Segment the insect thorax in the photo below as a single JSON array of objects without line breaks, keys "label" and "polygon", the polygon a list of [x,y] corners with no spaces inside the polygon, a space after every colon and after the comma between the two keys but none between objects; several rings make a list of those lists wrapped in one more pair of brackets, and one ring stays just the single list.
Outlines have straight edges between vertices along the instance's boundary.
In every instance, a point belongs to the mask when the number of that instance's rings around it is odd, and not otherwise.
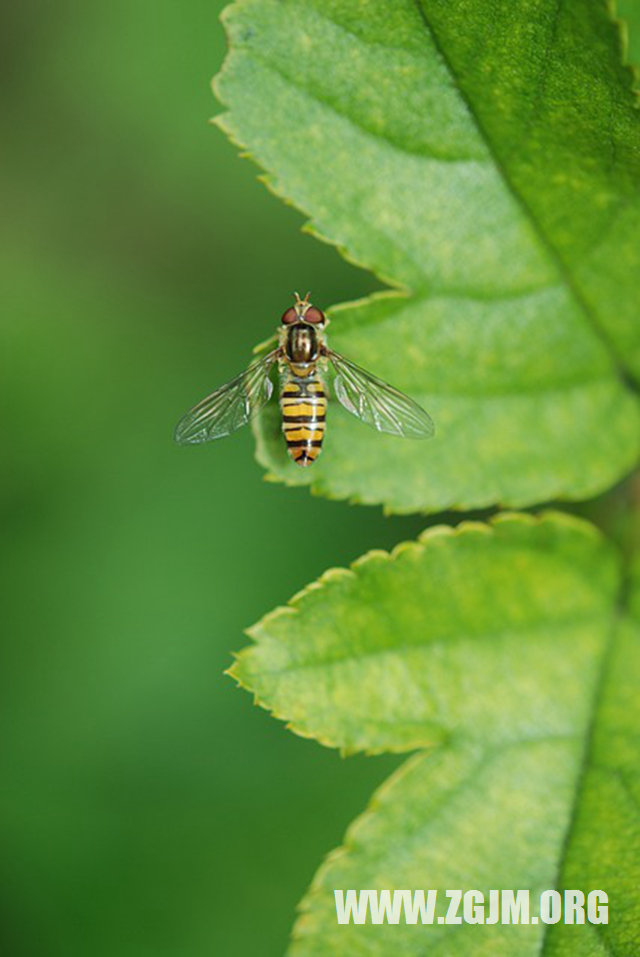
[{"label": "insect thorax", "polygon": [[295,363],[307,363],[314,362],[319,356],[319,344],[317,332],[312,326],[300,323],[290,326],[286,331],[285,348],[286,358]]}]

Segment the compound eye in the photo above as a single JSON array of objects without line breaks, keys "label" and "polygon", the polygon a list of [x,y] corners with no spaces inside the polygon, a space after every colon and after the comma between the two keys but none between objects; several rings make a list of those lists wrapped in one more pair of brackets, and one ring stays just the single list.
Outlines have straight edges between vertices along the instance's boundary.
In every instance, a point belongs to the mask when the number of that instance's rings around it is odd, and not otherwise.
[{"label": "compound eye", "polygon": [[312,324],[325,324],[325,317],[322,311],[311,305],[306,311],[304,317],[305,321]]},{"label": "compound eye", "polygon": [[290,307],[282,314],[281,320],[283,324],[292,324],[298,320],[298,315],[296,310],[294,307]]}]

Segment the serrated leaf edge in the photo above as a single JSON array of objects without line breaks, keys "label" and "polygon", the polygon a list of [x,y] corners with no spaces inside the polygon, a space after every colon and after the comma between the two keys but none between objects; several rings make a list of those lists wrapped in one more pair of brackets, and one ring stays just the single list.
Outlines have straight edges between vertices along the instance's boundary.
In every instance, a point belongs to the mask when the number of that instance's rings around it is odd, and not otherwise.
[{"label": "serrated leaf edge", "polygon": [[[335,567],[327,569],[315,580],[294,594],[285,605],[278,606],[244,631],[246,635],[254,643],[233,654],[234,662],[224,673],[233,679],[237,685],[251,694],[255,705],[265,710],[277,720],[284,722],[285,728],[300,737],[314,740],[323,746],[338,750],[342,756],[358,753],[373,755],[384,753],[406,753],[406,747],[399,745],[368,749],[345,747],[329,734],[312,731],[302,722],[292,722],[289,717],[271,705],[259,694],[254,691],[238,672],[237,665],[252,654],[255,647],[263,643],[261,632],[282,618],[298,614],[307,595],[325,588],[340,579],[357,577],[362,568],[374,562],[393,562],[408,552],[420,553],[442,539],[476,535],[494,536],[501,527],[509,524],[536,527],[550,524],[558,528],[572,529],[590,537],[595,542],[605,543],[605,537],[593,524],[582,518],[552,509],[536,513],[509,511],[497,513],[486,521],[466,520],[455,526],[439,524],[426,529],[414,540],[402,541],[389,551],[373,548],[357,558],[347,567]],[[440,744],[443,738],[439,737],[425,743],[421,750]]]}]

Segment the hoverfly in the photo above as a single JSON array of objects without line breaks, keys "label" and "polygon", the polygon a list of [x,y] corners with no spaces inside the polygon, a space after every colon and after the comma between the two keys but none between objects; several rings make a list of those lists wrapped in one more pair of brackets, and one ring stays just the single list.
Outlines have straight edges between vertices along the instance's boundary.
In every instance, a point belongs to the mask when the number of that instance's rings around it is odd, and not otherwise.
[{"label": "hoverfly", "polygon": [[309,302],[309,292],[303,300],[295,293],[295,303],[282,314],[277,347],[251,364],[244,372],[206,397],[182,417],[175,430],[175,440],[180,444],[197,444],[227,436],[247,423],[272,398],[273,384],[270,375],[274,366],[279,372],[282,428],[289,453],[294,462],[302,467],[311,465],[320,454],[325,430],[327,402],[326,380],[329,363],[334,368],[333,391],[344,408],[363,422],[381,432],[407,438],[424,439],[434,435],[433,421],[426,411],[410,398],[329,348],[326,342],[325,328],[328,322],[323,312]]}]

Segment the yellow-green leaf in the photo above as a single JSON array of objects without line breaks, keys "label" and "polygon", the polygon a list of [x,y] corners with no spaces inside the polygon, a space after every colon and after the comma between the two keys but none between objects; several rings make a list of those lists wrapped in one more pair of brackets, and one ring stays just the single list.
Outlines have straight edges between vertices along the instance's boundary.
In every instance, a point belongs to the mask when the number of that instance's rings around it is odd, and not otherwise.
[{"label": "yellow-green leaf", "polygon": [[[637,883],[640,878],[640,742],[638,737],[640,658],[640,589],[632,589],[631,612],[621,613],[621,576],[616,553],[591,525],[552,512],[540,518],[506,514],[489,524],[465,523],[454,531],[438,527],[391,553],[370,553],[347,571],[333,571],[250,630],[255,643],[241,654],[232,672],[266,706],[298,732],[347,751],[428,749],[408,761],[374,798],[369,811],[350,828],[343,849],[327,858],[303,903],[291,951],[293,955],[409,955],[436,952],[458,957],[502,953],[525,957],[542,954],[575,957],[612,953],[633,954],[640,946]],[[538,913],[539,891],[550,889],[604,890],[610,897],[609,925],[449,926],[435,925],[337,925],[333,890],[360,889],[440,889],[437,915],[444,914],[445,888],[478,889],[487,895],[491,888],[530,889],[533,915]]]},{"label": "yellow-green leaf", "polygon": [[[311,483],[320,494],[382,504],[394,511],[528,504],[556,497],[585,498],[605,488],[630,469],[639,454],[640,418],[632,377],[640,375],[640,325],[637,321],[637,279],[640,267],[640,125],[630,70],[623,65],[619,31],[604,0],[583,0],[485,3],[480,0],[364,0],[239,0],[225,14],[231,51],[215,88],[228,110],[220,123],[268,172],[268,185],[310,216],[310,228],[398,291],[332,311],[331,346],[416,397],[434,416],[438,435],[428,443],[376,436],[331,404],[325,452],[313,469],[300,470],[285,458],[275,408],[259,422],[259,458],[273,476],[290,483]],[[322,277],[318,277],[314,296],[322,307]]]}]

